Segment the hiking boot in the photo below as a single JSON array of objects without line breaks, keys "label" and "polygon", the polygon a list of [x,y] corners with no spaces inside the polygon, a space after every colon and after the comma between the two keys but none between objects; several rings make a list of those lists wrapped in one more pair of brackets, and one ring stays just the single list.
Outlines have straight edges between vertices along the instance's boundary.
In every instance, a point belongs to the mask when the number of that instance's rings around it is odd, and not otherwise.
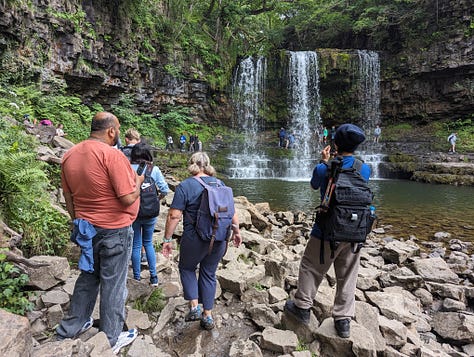
[{"label": "hiking boot", "polygon": [[214,320],[213,320],[212,316],[208,315],[201,318],[200,325],[203,329],[208,330],[212,330],[215,326]]},{"label": "hiking boot", "polygon": [[296,306],[293,300],[289,300],[285,303],[284,310],[284,311],[288,312],[297,320],[301,322],[306,325],[309,324],[310,318],[310,309],[303,309]]},{"label": "hiking boot", "polygon": [[337,333],[339,337],[343,338],[347,338],[350,337],[350,319],[348,318],[344,319],[343,319],[335,321],[335,328]]},{"label": "hiking boot", "polygon": [[118,354],[121,348],[122,348],[130,344],[135,340],[138,335],[138,333],[137,329],[130,329],[130,330],[123,332],[121,332],[115,344],[112,349],[114,354]]},{"label": "hiking boot", "polygon": [[156,276],[151,276],[150,279],[150,283],[152,287],[157,287],[158,285],[158,277]]},{"label": "hiking boot", "polygon": [[202,310],[199,304],[197,306],[190,309],[189,313],[185,316],[185,320],[186,322],[191,321],[196,321],[202,318]]}]

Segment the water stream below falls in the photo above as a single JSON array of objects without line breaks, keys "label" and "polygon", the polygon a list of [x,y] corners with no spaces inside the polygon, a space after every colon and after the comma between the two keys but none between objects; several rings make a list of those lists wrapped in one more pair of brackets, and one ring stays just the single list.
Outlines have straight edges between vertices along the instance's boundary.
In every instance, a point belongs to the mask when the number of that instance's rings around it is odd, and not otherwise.
[{"label": "water stream below falls", "polygon": [[[474,187],[460,187],[445,185],[436,185],[397,180],[371,180],[370,185],[375,195],[374,201],[379,219],[379,225],[390,225],[394,226],[388,232],[396,238],[407,238],[412,234],[422,240],[432,240],[434,233],[441,231],[450,232],[453,238],[474,242],[474,205],[472,199],[474,195]],[[304,212],[311,216],[315,208],[319,203],[319,191],[311,190],[309,180],[299,181],[289,181],[273,179],[259,180],[240,180],[226,179],[225,183],[233,188],[235,196],[244,195],[253,203],[262,202],[268,202],[274,211],[299,210]]]}]

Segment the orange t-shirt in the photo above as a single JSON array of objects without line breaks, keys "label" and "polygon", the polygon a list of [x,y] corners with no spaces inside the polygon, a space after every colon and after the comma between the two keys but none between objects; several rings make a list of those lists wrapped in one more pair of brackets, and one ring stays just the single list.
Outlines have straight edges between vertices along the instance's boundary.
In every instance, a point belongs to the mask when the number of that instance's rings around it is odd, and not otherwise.
[{"label": "orange t-shirt", "polygon": [[131,225],[136,218],[139,207],[139,198],[131,206],[124,206],[118,198],[134,192],[136,188],[135,173],[128,160],[122,152],[102,142],[93,140],[86,140],[72,147],[64,156],[62,162],[62,186],[64,191],[72,194],[76,218],[82,218],[99,227],[109,229],[122,228]]}]

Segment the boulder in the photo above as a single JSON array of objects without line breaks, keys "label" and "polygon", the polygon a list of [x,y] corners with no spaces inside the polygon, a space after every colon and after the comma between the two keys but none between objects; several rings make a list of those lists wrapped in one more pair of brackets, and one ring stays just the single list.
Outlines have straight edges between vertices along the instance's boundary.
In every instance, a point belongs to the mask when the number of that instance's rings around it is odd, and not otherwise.
[{"label": "boulder", "polygon": [[415,243],[410,241],[402,242],[397,240],[393,240],[384,246],[382,250],[382,257],[389,262],[397,264],[401,264],[411,257],[419,253],[420,247]]},{"label": "boulder", "polygon": [[250,340],[245,340],[242,339],[232,342],[229,353],[229,357],[263,357],[262,353],[260,349],[256,343]]},{"label": "boulder", "polygon": [[35,347],[31,356],[36,357],[64,356],[89,357],[94,346],[88,343],[84,343],[82,340],[78,339],[70,340],[72,339],[67,339],[62,341],[49,342]]},{"label": "boulder", "polygon": [[285,300],[288,298],[288,294],[285,290],[281,288],[276,286],[273,286],[268,289],[269,303],[272,304],[276,303],[280,301]]},{"label": "boulder", "polygon": [[366,356],[375,357],[377,352],[374,339],[371,334],[366,328],[354,321],[351,322],[351,333],[349,338],[342,338],[338,336],[334,326],[334,322],[333,318],[326,318],[315,332],[316,338],[321,342],[322,356],[356,356],[361,357]]},{"label": "boulder", "polygon": [[456,284],[460,281],[459,277],[451,270],[445,261],[442,258],[438,257],[437,258],[423,259],[416,259],[413,263],[413,267],[418,274],[426,281],[442,283],[452,283]]},{"label": "boulder", "polygon": [[164,357],[172,357],[172,355],[164,352],[157,347],[150,336],[146,335],[139,335],[135,340],[131,346],[127,353],[127,357],[141,357],[145,356]]},{"label": "boulder", "polygon": [[383,352],[386,346],[385,341],[380,331],[379,320],[380,315],[376,307],[364,302],[356,301],[355,308],[355,318],[356,322],[367,329],[371,333],[375,343],[375,347],[378,352]]},{"label": "boulder", "polygon": [[453,312],[438,312],[434,314],[431,324],[435,332],[445,339],[449,339],[458,343],[474,343],[474,318],[473,314]]},{"label": "boulder", "polygon": [[407,340],[407,327],[402,323],[400,321],[388,319],[383,316],[379,316],[380,331],[384,337],[387,344],[395,348],[399,348],[406,344]]},{"label": "boulder", "polygon": [[27,268],[29,279],[27,285],[43,290],[48,290],[60,283],[63,283],[68,277],[70,273],[69,261],[65,257],[51,256],[34,256],[29,259],[37,263],[41,263],[45,265],[36,268],[30,267]]},{"label": "boulder", "polygon": [[231,292],[237,295],[241,295],[248,287],[250,284],[258,282],[263,278],[265,274],[263,266],[258,266],[252,267],[243,263],[240,263],[239,268],[235,267],[230,267],[229,269],[227,265],[225,269],[221,269],[217,271],[216,275],[221,286],[223,290]]},{"label": "boulder", "polygon": [[388,318],[397,320],[403,323],[415,323],[421,314],[421,309],[419,300],[409,292],[397,287],[383,289],[383,292],[366,292],[366,295],[370,302],[377,306],[382,314]]},{"label": "boulder", "polygon": [[0,356],[31,356],[33,348],[32,332],[30,329],[30,324],[27,318],[5,311],[7,310],[0,309]]},{"label": "boulder", "polygon": [[280,319],[267,304],[258,304],[249,308],[248,311],[254,323],[261,328],[264,328],[280,324]]},{"label": "boulder", "polygon": [[263,330],[261,344],[262,348],[272,351],[280,353],[290,353],[296,350],[298,343],[298,338],[296,334],[292,331],[284,330],[280,330],[273,327],[268,327]]}]

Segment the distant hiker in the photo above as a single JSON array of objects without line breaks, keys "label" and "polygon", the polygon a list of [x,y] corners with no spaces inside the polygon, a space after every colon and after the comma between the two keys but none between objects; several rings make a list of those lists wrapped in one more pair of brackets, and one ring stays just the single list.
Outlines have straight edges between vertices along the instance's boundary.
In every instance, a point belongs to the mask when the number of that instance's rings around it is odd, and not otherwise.
[{"label": "distant hiker", "polygon": [[190,152],[194,152],[195,150],[195,144],[196,136],[192,134],[190,134],[189,143],[190,141],[189,146],[189,150]]},{"label": "distant hiker", "polygon": [[40,121],[40,125],[47,126],[51,126],[53,125],[51,121],[52,120],[46,119],[44,119]]},{"label": "distant hiker", "polygon": [[291,149],[294,148],[295,142],[295,137],[293,133],[292,133],[288,135],[286,143],[286,147],[287,149]]},{"label": "distant hiker", "polygon": [[[212,249],[209,240],[204,240],[198,233],[196,223],[201,200],[205,189],[199,179],[211,186],[223,183],[214,177],[216,171],[211,165],[208,155],[203,152],[196,152],[191,156],[188,169],[192,176],[181,182],[176,188],[174,197],[167,216],[163,242],[162,252],[165,257],[170,257],[173,246],[173,233],[183,216],[183,231],[180,242],[179,257],[179,271],[183,290],[184,298],[190,302],[190,309],[185,317],[185,321],[195,321],[200,320],[200,324],[203,329],[210,330],[215,327],[212,312],[216,289],[216,271],[219,263],[227,249],[228,241],[213,241]],[[242,240],[240,234],[238,217],[234,210],[230,224],[233,242],[236,247],[240,246]],[[198,303],[202,303],[202,307]]]},{"label": "distant hiker", "polygon": [[64,131],[63,128],[64,128],[63,124],[59,123],[56,129],[56,136],[58,136],[63,137],[67,135]]},{"label": "distant hiker", "polygon": [[453,132],[455,133],[452,133],[448,136],[447,141],[450,143],[451,147],[449,151],[454,153],[456,152],[455,150],[457,138],[457,132]]},{"label": "distant hiker", "polygon": [[166,150],[174,150],[174,143],[173,139],[171,135],[170,134],[167,138],[167,143],[165,149]]},{"label": "distant hiker", "polygon": [[202,150],[202,142],[198,137],[197,142],[197,151],[201,152]]},{"label": "distant hiker", "polygon": [[331,128],[330,133],[331,141],[331,145],[333,145],[334,144],[336,129],[334,125]]},{"label": "distant hiker", "polygon": [[[329,218],[322,224],[318,221],[314,225],[301,262],[299,270],[298,287],[293,300],[288,300],[283,310],[301,323],[308,324],[310,320],[311,309],[318,289],[329,268],[333,263],[336,276],[337,286],[332,315],[334,319],[335,327],[338,336],[345,338],[350,337],[350,322],[355,312],[355,293],[359,264],[360,255],[358,251],[354,254],[353,243],[346,241],[335,242],[327,240],[334,236],[341,226],[362,226],[366,228],[365,222],[358,222],[367,213],[363,211],[355,211],[351,205],[338,207],[343,212],[341,221],[334,222]],[[344,124],[337,128],[335,136],[335,144],[338,154],[342,156],[342,164],[339,160],[340,176],[344,169],[351,172],[357,180],[361,180],[359,187],[365,186],[369,190],[367,184],[370,174],[370,166],[354,158],[353,154],[356,149],[365,139],[363,131],[358,127],[352,124]],[[327,175],[329,169],[332,174],[333,163],[329,162],[331,146],[327,145],[321,152],[321,161],[314,169],[311,181],[312,189],[320,189],[322,204],[327,193],[328,184],[332,175]],[[359,169],[355,175],[354,168],[357,160]],[[329,208],[328,212],[337,213]]]},{"label": "distant hiker", "polygon": [[279,140],[279,147],[283,148],[285,147],[286,133],[285,129],[282,127],[279,132],[278,134]]},{"label": "distant hiker", "polygon": [[125,135],[125,139],[126,145],[122,147],[120,147],[121,152],[122,151],[129,161],[131,161],[131,152],[133,148],[134,145],[140,142],[141,138],[140,134],[137,130],[133,128],[130,128],[126,130]]},{"label": "distant hiker", "polygon": [[67,210],[74,224],[73,239],[83,249],[79,263],[81,272],[76,281],[68,313],[63,318],[56,330],[58,339],[74,338],[92,327],[94,321],[92,314],[100,291],[100,323],[99,330],[104,332],[115,354],[123,347],[133,342],[138,333],[137,328],[122,332],[125,321],[125,304],[127,297],[127,289],[126,285],[133,233],[131,226],[137,215],[139,208],[140,187],[145,177],[136,175],[125,156],[113,147],[117,143],[120,133],[120,124],[116,116],[107,112],[99,112],[92,119],[90,136],[67,151],[62,160],[61,180]]},{"label": "distant hiker", "polygon": [[381,133],[381,129],[379,125],[378,124],[374,130],[374,143],[378,143],[379,141],[379,140]]},{"label": "distant hiker", "polygon": [[184,133],[182,133],[179,140],[180,144],[180,151],[185,151],[186,139],[186,137]]}]

